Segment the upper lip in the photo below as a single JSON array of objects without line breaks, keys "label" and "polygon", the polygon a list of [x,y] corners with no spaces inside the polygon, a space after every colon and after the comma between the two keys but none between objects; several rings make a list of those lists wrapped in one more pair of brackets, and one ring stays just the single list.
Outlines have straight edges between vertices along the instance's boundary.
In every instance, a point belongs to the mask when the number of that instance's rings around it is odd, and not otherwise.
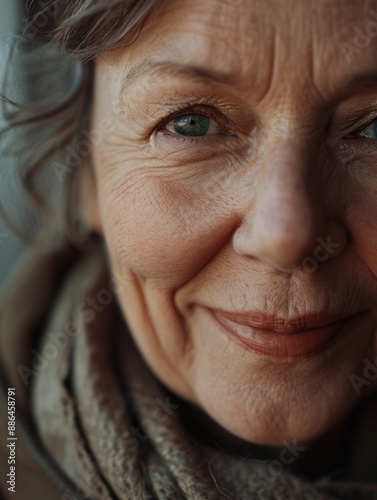
[{"label": "upper lip", "polygon": [[329,313],[315,313],[290,319],[283,318],[256,312],[231,312],[218,309],[213,309],[214,313],[240,324],[259,329],[273,331],[279,333],[293,333],[304,330],[308,330],[327,327],[335,323],[339,322],[348,318],[355,314]]}]

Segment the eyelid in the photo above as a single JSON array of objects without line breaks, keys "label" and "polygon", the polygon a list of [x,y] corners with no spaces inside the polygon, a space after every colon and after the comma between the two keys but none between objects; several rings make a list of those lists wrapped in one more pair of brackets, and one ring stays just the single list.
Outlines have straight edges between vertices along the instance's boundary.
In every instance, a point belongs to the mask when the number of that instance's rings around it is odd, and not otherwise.
[{"label": "eyelid", "polygon": [[[364,129],[371,125],[373,122],[377,120],[377,109],[372,111],[360,119],[354,119],[350,120],[351,124],[350,126],[348,123],[348,127],[353,129],[347,132],[347,137],[363,137],[361,136],[356,135],[360,133],[364,130]],[[355,128],[355,124],[356,126],[356,131]]]}]

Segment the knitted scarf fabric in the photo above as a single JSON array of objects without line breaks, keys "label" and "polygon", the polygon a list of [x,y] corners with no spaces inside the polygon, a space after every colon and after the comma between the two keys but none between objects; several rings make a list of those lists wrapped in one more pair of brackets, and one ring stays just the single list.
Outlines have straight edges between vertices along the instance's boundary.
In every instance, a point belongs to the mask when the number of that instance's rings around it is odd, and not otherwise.
[{"label": "knitted scarf fabric", "polygon": [[[169,393],[150,371],[137,350],[117,305],[115,297],[109,290],[109,276],[102,248],[75,263],[70,270],[53,305],[35,351],[43,356],[43,361],[31,384],[31,401],[33,421],[42,446],[74,486],[76,498],[142,500],[155,498],[169,500],[189,499],[194,500],[231,499],[241,500],[258,499],[377,499],[377,485],[339,481],[324,477],[314,482],[306,481],[292,474],[286,465],[236,456],[204,440],[197,439],[184,427],[179,415],[179,407]],[[85,306],[86,297],[102,297],[101,306],[94,310]]]}]

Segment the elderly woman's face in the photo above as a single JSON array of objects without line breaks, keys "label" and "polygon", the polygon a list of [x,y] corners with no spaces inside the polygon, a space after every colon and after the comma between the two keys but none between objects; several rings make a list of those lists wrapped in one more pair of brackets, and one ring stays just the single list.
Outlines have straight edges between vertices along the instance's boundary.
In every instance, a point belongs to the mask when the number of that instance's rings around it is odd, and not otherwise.
[{"label": "elderly woman's face", "polygon": [[[89,208],[105,238],[113,268],[122,278],[119,294],[121,307],[141,352],[158,377],[177,394],[206,410],[217,422],[236,435],[256,443],[279,444],[285,439],[310,440],[339,422],[361,398],[374,391],[376,383],[364,380],[365,359],[375,365],[377,353],[377,80],[377,1],[331,0],[290,1],[270,0],[182,0],[166,2],[144,27],[136,42],[113,56],[104,56],[97,61],[92,128],[100,130],[103,119],[111,120],[112,128],[102,141],[96,141],[93,157],[96,192],[87,198]],[[355,388],[355,375],[367,382]]]}]

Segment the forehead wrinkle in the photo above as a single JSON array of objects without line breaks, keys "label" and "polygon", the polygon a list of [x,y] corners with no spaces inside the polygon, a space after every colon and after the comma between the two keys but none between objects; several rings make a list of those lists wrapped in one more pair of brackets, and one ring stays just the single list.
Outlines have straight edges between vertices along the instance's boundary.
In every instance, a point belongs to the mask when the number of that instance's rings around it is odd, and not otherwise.
[{"label": "forehead wrinkle", "polygon": [[[224,53],[220,50],[220,60],[210,41],[201,46],[201,62],[197,61],[198,52],[192,54],[193,65],[189,60],[183,63],[179,61],[183,53],[175,47],[172,55],[176,61],[157,60],[155,54],[131,67],[120,83],[120,96],[127,89],[142,79],[149,78],[153,84],[153,77],[190,79],[201,84],[230,84],[257,101],[265,95],[272,95],[268,90],[277,86],[281,89],[284,85],[286,69],[291,64],[291,70],[297,72],[297,80],[302,88],[306,79],[306,89],[301,89],[304,93],[312,91],[324,102],[332,101],[348,83],[349,77],[357,77],[355,67],[343,60],[339,42],[353,37],[353,24],[362,24],[364,18],[359,14],[365,14],[375,1],[363,0],[356,6],[352,1],[346,0],[333,3],[328,0],[323,0],[318,3],[310,3],[314,13],[318,14],[326,8],[332,12],[332,30],[322,24],[317,17],[316,22],[308,15],[289,21],[287,32],[280,29],[282,18],[279,22],[268,22],[262,17],[257,24],[259,28],[257,39],[261,45],[256,51],[255,40],[251,34],[255,31],[248,29],[248,37],[245,37],[245,43],[237,45],[237,50],[229,60],[229,68],[224,63]],[[244,32],[246,19],[243,17],[237,26],[239,32]],[[362,54],[363,60],[372,47],[368,47]],[[236,61],[248,61],[239,65],[238,72]],[[295,87],[290,90],[296,95],[299,90]],[[181,26],[180,37],[186,31]],[[222,60],[222,67],[215,63]],[[207,33],[199,33],[204,39]],[[301,42],[297,48],[297,37]],[[298,64],[297,58],[304,64]],[[269,0],[273,5],[276,0]],[[154,39],[151,48],[155,47]],[[205,24],[201,17],[201,25]],[[266,58],[271,64],[265,63]],[[213,54],[212,60],[209,53]]]}]

